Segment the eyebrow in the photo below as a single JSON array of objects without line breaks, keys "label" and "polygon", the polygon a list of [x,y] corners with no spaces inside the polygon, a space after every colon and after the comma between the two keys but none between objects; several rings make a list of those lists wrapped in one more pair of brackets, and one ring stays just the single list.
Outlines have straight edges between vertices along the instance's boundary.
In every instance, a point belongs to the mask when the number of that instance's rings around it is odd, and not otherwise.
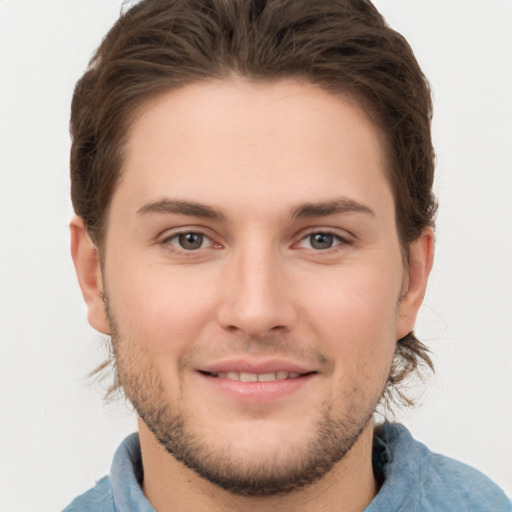
[{"label": "eyebrow", "polygon": [[196,217],[206,219],[221,221],[225,220],[225,215],[218,210],[209,206],[189,201],[179,200],[164,199],[147,203],[138,210],[137,213],[142,216],[150,214],[176,214]]},{"label": "eyebrow", "polygon": [[367,206],[354,200],[347,198],[336,198],[331,200],[313,203],[307,203],[300,205],[292,211],[292,218],[299,218],[322,217],[334,214],[343,213],[364,213],[375,217],[375,213]]},{"label": "eyebrow", "polygon": [[[221,211],[209,206],[189,201],[181,200],[163,199],[156,201],[148,202],[137,211],[139,215],[144,216],[150,214],[174,214],[190,216],[222,222],[226,220],[225,216]],[[375,214],[369,207],[354,200],[346,198],[337,198],[328,201],[324,201],[313,203],[305,203],[300,205],[293,210],[291,216],[293,218],[302,218],[321,217],[339,213],[362,213],[374,216]]]}]

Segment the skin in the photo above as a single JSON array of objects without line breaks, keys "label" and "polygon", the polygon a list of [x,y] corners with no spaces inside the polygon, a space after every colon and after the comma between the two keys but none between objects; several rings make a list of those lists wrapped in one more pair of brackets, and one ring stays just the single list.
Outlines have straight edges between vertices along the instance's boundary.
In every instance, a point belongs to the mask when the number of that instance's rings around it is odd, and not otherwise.
[{"label": "skin", "polygon": [[[410,246],[408,266],[404,266],[395,221],[394,201],[385,172],[383,151],[378,131],[358,108],[311,85],[289,81],[261,84],[232,80],[188,85],[145,102],[130,130],[122,177],[111,201],[102,264],[80,218],[72,220],[72,253],[93,328],[113,336],[118,370],[125,391],[139,413],[139,429],[144,467],[144,492],[157,512],[176,510],[334,510],[363,511],[379,489],[371,468],[372,414],[386,384],[397,340],[411,331],[424,294],[433,256],[433,234],[429,228]],[[282,476],[296,470],[300,459],[340,450],[337,459],[324,464],[324,472],[300,488],[256,497],[229,491],[198,475],[163,448],[166,429],[178,416],[184,423],[184,438],[197,448],[199,462],[230,473],[221,463],[227,459],[236,473]],[[228,361],[240,366],[298,365],[303,371],[294,389],[270,386],[227,382],[225,389],[218,386],[219,379],[203,372]],[[195,232],[199,248],[190,251],[185,234]],[[319,430],[327,424],[334,434],[323,440]]]}]

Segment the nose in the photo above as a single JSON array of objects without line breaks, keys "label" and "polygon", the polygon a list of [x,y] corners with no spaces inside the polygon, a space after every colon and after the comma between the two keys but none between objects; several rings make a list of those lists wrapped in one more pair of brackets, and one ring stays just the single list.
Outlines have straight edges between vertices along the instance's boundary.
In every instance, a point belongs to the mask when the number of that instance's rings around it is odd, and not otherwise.
[{"label": "nose", "polygon": [[250,337],[258,338],[266,335],[289,331],[294,325],[297,320],[292,291],[285,263],[279,255],[270,248],[265,249],[251,247],[234,255],[224,271],[221,296],[221,302],[218,309],[218,321],[221,327],[227,330]]}]

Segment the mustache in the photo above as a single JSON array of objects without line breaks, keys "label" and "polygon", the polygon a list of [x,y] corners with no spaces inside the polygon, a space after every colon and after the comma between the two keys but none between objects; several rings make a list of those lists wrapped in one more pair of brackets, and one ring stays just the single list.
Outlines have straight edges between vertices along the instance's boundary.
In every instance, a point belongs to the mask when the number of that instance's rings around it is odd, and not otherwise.
[{"label": "mustache", "polygon": [[307,365],[312,363],[328,374],[334,369],[334,361],[322,351],[313,346],[308,346],[303,343],[285,336],[268,335],[256,338],[242,335],[236,335],[228,338],[221,343],[196,342],[180,360],[180,369],[186,368],[194,361],[198,360],[219,359],[231,357],[264,356],[269,356],[292,360]]}]

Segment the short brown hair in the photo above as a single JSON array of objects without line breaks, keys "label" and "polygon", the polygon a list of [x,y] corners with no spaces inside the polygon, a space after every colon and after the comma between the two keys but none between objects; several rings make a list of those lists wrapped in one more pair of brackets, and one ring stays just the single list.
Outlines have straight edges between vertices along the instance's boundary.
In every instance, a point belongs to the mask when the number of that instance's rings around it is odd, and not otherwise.
[{"label": "short brown hair", "polygon": [[[143,0],[122,15],[106,36],[75,88],[71,117],[71,192],[75,212],[82,217],[92,240],[101,248],[105,233],[109,206],[122,169],[124,148],[128,131],[138,107],[153,95],[194,82],[236,76],[255,81],[274,81],[285,78],[294,78],[311,83],[333,94],[342,94],[357,102],[379,129],[384,138],[388,162],[388,177],[395,199],[397,229],[405,255],[410,243],[418,238],[424,228],[434,224],[436,202],[432,192],[434,160],[430,129],[432,106],[429,86],[406,40],[389,26],[369,0]],[[421,365],[432,366],[426,347],[411,333],[397,342],[397,351],[387,390],[388,395],[393,389],[404,403],[412,402],[395,386]]]}]

